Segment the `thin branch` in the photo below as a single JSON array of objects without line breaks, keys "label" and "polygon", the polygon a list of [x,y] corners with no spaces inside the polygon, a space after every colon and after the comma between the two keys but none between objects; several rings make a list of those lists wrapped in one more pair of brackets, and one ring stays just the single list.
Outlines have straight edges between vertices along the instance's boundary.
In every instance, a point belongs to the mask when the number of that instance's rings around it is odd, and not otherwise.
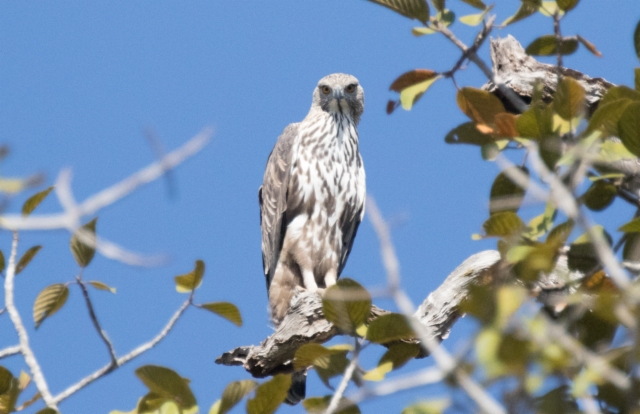
[{"label": "thin branch", "polygon": [[[205,128],[195,136],[180,147],[166,155],[163,159],[153,163],[116,184],[92,196],[77,206],[77,217],[92,215],[101,209],[112,204],[128,195],[141,186],[149,183],[159,178],[169,169],[174,168],[190,157],[199,152],[210,140],[212,133],[212,128]],[[74,227],[74,217],[65,212],[56,214],[44,215],[31,215],[27,218],[17,214],[3,215],[0,219],[0,227],[9,230],[41,230],[68,229]]]},{"label": "thin branch", "polygon": [[106,346],[108,350],[111,360],[111,364],[113,365],[117,364],[117,357],[112,343],[108,337],[106,333],[102,328],[97,318],[94,308],[84,281],[82,280],[81,275],[78,275],[76,279],[82,291],[87,307],[91,320],[97,332]]},{"label": "thin branch", "polygon": [[52,408],[57,409],[56,403],[53,399],[39,364],[29,344],[29,338],[19,313],[14,302],[14,281],[16,266],[16,261],[17,247],[19,239],[17,231],[14,231],[11,252],[7,268],[4,287],[5,291],[5,302],[7,310],[18,335],[21,352],[27,365],[31,372],[35,384],[47,406]]},{"label": "thin branch", "polygon": [[115,364],[112,362],[108,364],[82,379],[78,382],[55,396],[52,400],[55,404],[59,403],[81,389],[98,379],[106,375],[152,348],[165,338],[188,307],[192,300],[190,296],[174,314],[159,334],[158,334],[151,340],[139,346],[127,354],[117,359]]},{"label": "thin branch", "polygon": [[468,59],[470,54],[476,54],[478,50],[482,45],[490,33],[493,28],[493,24],[494,17],[490,24],[484,24],[483,29],[477,34],[475,39],[471,47],[467,48],[462,54],[452,69],[448,71],[443,73],[443,76],[453,78],[454,74],[459,70],[464,62]]},{"label": "thin branch", "polygon": [[[485,76],[497,86],[502,94],[521,112],[526,111],[528,107],[524,101],[516,94],[499,80],[483,60],[478,57],[477,53],[473,50],[471,50],[461,41],[444,25],[437,23],[436,30],[443,34],[446,37],[464,53],[466,53],[470,61],[472,61],[485,75]],[[482,31],[487,30],[486,26],[493,26],[496,16],[492,14],[485,23],[485,27]]]},{"label": "thin branch", "polygon": [[365,388],[349,396],[349,399],[356,404],[364,400],[377,397],[381,397],[394,394],[400,391],[437,383],[443,380],[445,376],[441,370],[435,367],[430,367],[402,377],[389,380],[384,382],[372,389]]},{"label": "thin branch", "polygon": [[[480,408],[486,412],[498,414],[506,413],[505,409],[489,394],[481,387],[463,370],[458,367],[455,360],[427,331],[426,327],[415,318],[411,317],[415,312],[415,308],[404,291],[399,288],[392,292],[395,301],[401,312],[408,316],[408,320],[411,324],[413,330],[420,340],[421,345],[432,357],[444,375],[451,373],[456,377],[458,383],[477,404]],[[391,287],[395,283],[393,279],[399,280],[399,275],[392,274],[398,271],[393,265],[397,260],[390,237],[389,230],[372,197],[367,196],[367,209],[369,217],[380,242],[383,260]]]},{"label": "thin branch", "polygon": [[556,45],[557,51],[556,55],[557,63],[557,83],[559,84],[561,79],[563,67],[563,62],[562,49],[563,41],[560,29],[560,23],[561,17],[558,10],[553,14],[554,28],[554,33],[556,40]]},{"label": "thin branch", "polygon": [[14,345],[16,346],[11,346],[4,349],[0,350],[0,359],[1,359],[17,354],[19,354],[21,351],[20,345]]},{"label": "thin branch", "polygon": [[340,403],[348,384],[352,377],[358,364],[359,353],[361,348],[360,343],[356,337],[355,344],[354,355],[352,359],[346,369],[343,377],[336,391],[332,397],[328,406],[324,414],[333,414],[339,407]]},{"label": "thin branch", "polygon": [[550,196],[555,205],[563,211],[569,218],[573,219],[584,232],[587,233],[595,248],[599,258],[610,276],[623,291],[627,291],[630,284],[629,278],[616,258],[611,248],[600,232],[595,231],[584,214],[580,209],[575,199],[571,193],[559,179],[544,164],[539,154],[537,145],[531,143],[526,146],[531,155],[530,160],[532,167],[543,181],[547,182],[551,189]]}]

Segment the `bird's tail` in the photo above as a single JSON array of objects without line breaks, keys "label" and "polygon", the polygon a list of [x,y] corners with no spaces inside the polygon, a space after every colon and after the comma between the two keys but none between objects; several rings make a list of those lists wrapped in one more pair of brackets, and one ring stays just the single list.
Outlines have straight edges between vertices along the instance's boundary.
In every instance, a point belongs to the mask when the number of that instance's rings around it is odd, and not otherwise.
[{"label": "bird's tail", "polygon": [[295,372],[292,375],[292,380],[290,390],[289,388],[288,394],[285,400],[285,403],[291,405],[295,405],[305,398],[306,392],[306,383],[307,369]]}]

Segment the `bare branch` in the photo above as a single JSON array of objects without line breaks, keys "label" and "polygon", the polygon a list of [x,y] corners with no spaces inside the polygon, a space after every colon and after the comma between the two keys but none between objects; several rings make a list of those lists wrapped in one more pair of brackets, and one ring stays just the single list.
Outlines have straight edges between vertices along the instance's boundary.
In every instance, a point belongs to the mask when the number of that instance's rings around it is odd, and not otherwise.
[{"label": "bare branch", "polygon": [[109,354],[111,358],[111,364],[116,366],[117,362],[117,357],[112,343],[108,337],[106,333],[102,328],[98,320],[86,286],[80,275],[76,279],[82,291],[92,323],[93,323],[94,327],[102,340],[105,344],[108,350]]},{"label": "bare branch", "polygon": [[348,384],[352,377],[358,364],[358,360],[360,349],[360,345],[358,339],[356,338],[355,348],[353,357],[346,369],[342,379],[336,391],[333,395],[327,408],[324,414],[333,414],[339,407],[340,402],[343,396]]},{"label": "bare branch", "polygon": [[178,320],[186,310],[191,303],[191,297],[189,297],[174,314],[162,330],[151,340],[139,346],[127,354],[117,359],[114,365],[113,361],[89,375],[52,398],[52,402],[57,404],[96,380],[106,375],[152,348],[165,338],[175,325]]},{"label": "bare branch", "polygon": [[349,399],[356,404],[364,400],[389,395],[405,390],[437,383],[443,380],[445,376],[439,368],[435,367],[430,367],[401,377],[392,379],[378,385],[372,389],[364,388],[349,396]]},{"label": "bare branch", "polygon": [[[427,353],[431,355],[439,368],[445,375],[451,373],[456,377],[458,383],[477,404],[483,411],[497,414],[506,413],[505,409],[473,379],[463,370],[459,368],[455,359],[440,344],[423,324],[416,319],[409,316],[414,315],[415,307],[403,290],[396,288],[392,293],[395,301],[401,312],[408,316],[408,320],[419,339],[421,345]],[[389,229],[372,198],[367,197],[368,214],[380,242],[384,264],[386,269],[390,285],[399,279],[398,271],[397,260],[390,237]]]},{"label": "bare branch", "polygon": [[0,359],[1,359],[17,354],[19,354],[21,351],[20,345],[14,345],[16,346],[11,346],[4,349],[0,350]]},{"label": "bare branch", "polygon": [[19,239],[17,231],[14,231],[11,252],[6,272],[4,288],[5,290],[5,304],[11,320],[18,335],[20,347],[20,351],[22,354],[26,363],[30,370],[35,384],[47,406],[52,408],[57,409],[56,403],[53,399],[39,364],[29,344],[29,338],[19,313],[14,302],[14,281],[16,266],[16,261],[17,247]]},{"label": "bare branch", "polygon": [[[77,217],[92,215],[101,209],[112,204],[128,195],[141,186],[149,183],[159,178],[169,169],[174,168],[190,157],[199,152],[209,141],[212,134],[212,128],[205,128],[195,136],[180,147],[166,155],[163,159],[153,163],[116,184],[92,196],[77,206]],[[0,220],[0,227],[10,230],[46,230],[74,228],[75,218],[67,212],[48,215],[31,215],[25,219],[22,215],[4,215]]]}]

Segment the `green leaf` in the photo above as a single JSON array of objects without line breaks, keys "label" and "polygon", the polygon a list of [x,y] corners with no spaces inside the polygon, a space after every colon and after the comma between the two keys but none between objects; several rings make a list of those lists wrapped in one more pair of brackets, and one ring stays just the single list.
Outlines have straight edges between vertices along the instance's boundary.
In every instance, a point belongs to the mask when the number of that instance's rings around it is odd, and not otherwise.
[{"label": "green leaf", "polygon": [[483,228],[487,237],[509,237],[515,235],[525,228],[525,224],[524,223],[517,214],[511,211],[502,211],[494,214],[487,220],[483,223]]},{"label": "green leaf", "polygon": [[406,111],[410,110],[413,106],[422,96],[434,82],[438,80],[442,76],[436,76],[432,78],[402,90],[400,94],[400,101],[402,106]]},{"label": "green leaf", "polygon": [[74,257],[79,266],[84,268],[90,264],[95,254],[96,238],[96,229],[97,217],[92,220],[78,229],[72,236],[70,244],[71,250]]},{"label": "green leaf", "polygon": [[2,366],[0,366],[0,394],[3,394],[7,392],[11,387],[11,381],[14,377],[12,373],[9,370]]},{"label": "green leaf", "polygon": [[601,211],[608,207],[614,200],[617,194],[617,190],[616,186],[606,181],[600,180],[593,183],[591,186],[582,197],[583,200],[586,207],[593,211]]},{"label": "green leaf", "polygon": [[367,332],[367,339],[376,343],[386,343],[399,340],[403,340],[415,338],[415,335],[408,320],[404,315],[394,313],[390,313],[379,316],[370,323]]},{"label": "green leaf", "polygon": [[546,240],[546,244],[560,246],[564,245],[573,230],[574,226],[574,222],[572,220],[568,220],[568,221],[560,224],[551,230],[548,235]]},{"label": "green leaf", "polygon": [[492,143],[495,141],[490,135],[482,133],[478,130],[473,122],[468,122],[458,126],[449,132],[445,138],[445,142],[451,144],[465,144],[478,145],[480,146]]},{"label": "green leaf", "polygon": [[[635,262],[640,261],[640,235],[640,231],[636,232],[634,228],[634,232],[627,234],[622,254],[623,260]],[[636,223],[634,226],[635,228],[640,227],[640,225]]]},{"label": "green leaf", "polygon": [[634,34],[634,46],[637,57],[640,59],[640,21],[639,21],[635,29]]},{"label": "green leaf", "polygon": [[15,270],[16,275],[22,272],[40,250],[43,246],[38,245],[30,248],[23,254],[16,265]]},{"label": "green leaf", "polygon": [[374,3],[381,5],[390,9],[397,13],[409,18],[418,20],[425,24],[429,18],[429,8],[425,0],[368,0]]},{"label": "green leaf", "polygon": [[8,382],[6,389],[3,393],[0,393],[0,413],[7,413],[14,412],[17,401],[21,391],[19,388],[19,382],[17,378],[11,377]]},{"label": "green leaf", "polygon": [[1,249],[0,251],[0,273],[1,273],[5,270],[6,264],[4,255]]},{"label": "green leaf", "polygon": [[521,137],[530,138],[540,140],[553,135],[553,112],[549,106],[544,106],[532,105],[531,107],[519,116],[516,121],[516,127]]},{"label": "green leaf", "polygon": [[476,14],[472,14],[463,16],[459,18],[459,21],[464,24],[471,26],[476,26],[480,24],[483,20],[486,15],[493,8],[493,4],[480,13]]},{"label": "green leaf", "polygon": [[440,414],[444,413],[447,408],[451,405],[451,400],[444,398],[440,398],[442,399],[437,399],[422,401],[413,404],[403,409],[402,414]]},{"label": "green leaf", "polygon": [[618,123],[619,137],[628,150],[637,156],[640,156],[640,102],[634,102],[627,106]]},{"label": "green leaf", "polygon": [[619,231],[626,233],[640,233],[640,217],[633,219],[620,227],[618,230]]},{"label": "green leaf", "polygon": [[318,358],[330,355],[334,352],[327,348],[322,345],[314,343],[308,343],[303,345],[296,351],[293,363],[294,363],[294,370],[300,370],[312,366],[317,358]]},{"label": "green leaf", "polygon": [[216,411],[211,410],[209,414],[225,414],[240,402],[243,398],[257,387],[258,383],[253,380],[244,380],[240,381],[235,381],[228,384],[223,392],[219,405]]},{"label": "green leaf", "polygon": [[174,371],[165,367],[153,365],[146,365],[136,369],[135,372],[139,379],[148,387],[151,392],[164,399],[168,399],[175,402],[181,408],[188,409],[198,405],[189,385],[189,380],[181,377]]},{"label": "green leaf", "polygon": [[575,8],[579,1],[580,0],[557,0],[557,4],[559,8],[565,12],[567,12]]},{"label": "green leaf", "polygon": [[563,119],[570,121],[579,116],[583,115],[585,107],[584,103],[585,93],[584,89],[579,82],[569,77],[563,77],[558,87],[554,97],[554,109]]},{"label": "green leaf", "polygon": [[525,50],[528,55],[539,56],[552,56],[558,54],[558,50],[561,55],[569,55],[575,52],[578,47],[578,40],[574,38],[563,38],[561,46],[559,50],[555,35],[544,35],[534,40]]},{"label": "green leaf", "polygon": [[[599,259],[595,248],[591,242],[589,235],[586,233],[576,239],[570,246],[570,248],[567,254],[569,270],[577,270],[586,273],[592,271],[599,263]],[[607,242],[611,245],[611,238],[601,225],[592,226],[592,231],[601,233]]]},{"label": "green leaf", "polygon": [[290,386],[291,386],[291,375],[277,374],[270,380],[265,382],[258,386],[255,393],[255,397],[247,401],[246,410],[247,414],[273,414],[282,403],[286,397]]},{"label": "green leaf", "polygon": [[455,20],[455,13],[450,10],[441,10],[443,11],[439,11],[435,17],[435,19],[442,23],[445,27],[447,27],[451,25]]},{"label": "green leaf", "polygon": [[379,381],[383,380],[386,374],[391,371],[399,368],[405,365],[410,360],[416,357],[420,351],[420,345],[400,342],[391,345],[379,361],[377,367],[363,374],[363,379],[370,381]]},{"label": "green leaf", "polygon": [[44,200],[53,189],[54,187],[52,186],[40,192],[39,192],[32,196],[23,204],[22,210],[22,214],[25,218],[32,212],[33,212],[38,205]]},{"label": "green leaf", "polygon": [[521,0],[521,4],[519,8],[515,14],[504,21],[502,24],[504,26],[514,23],[523,19],[537,12],[542,4],[542,0]]},{"label": "green leaf", "polygon": [[[324,414],[330,403],[332,395],[321,397],[311,397],[304,400],[302,404],[307,413],[314,414]],[[338,405],[339,406],[345,407],[334,412],[337,414],[360,414],[361,412],[357,405],[356,405],[351,401],[342,396]]]},{"label": "green leaf", "polygon": [[239,309],[233,304],[229,302],[212,302],[200,305],[205,309],[218,315],[226,319],[234,324],[239,327],[242,326],[242,318]]},{"label": "green leaf", "polygon": [[614,86],[609,88],[601,100],[598,106],[604,105],[626,98],[632,101],[640,101],[640,92],[623,85],[619,86]]},{"label": "green leaf", "polygon": [[102,282],[93,280],[95,281],[92,281],[86,282],[96,289],[110,292],[114,294],[116,293],[116,288],[113,288]]},{"label": "green leaf", "polygon": [[33,312],[33,317],[35,324],[35,328],[37,329],[45,319],[52,315],[62,308],[62,306],[66,303],[69,293],[68,286],[64,284],[53,284],[42,290],[38,295],[34,303]]},{"label": "green leaf", "polygon": [[495,123],[495,115],[505,112],[504,104],[494,95],[487,91],[470,87],[464,87],[457,92],[456,100],[459,107],[471,120],[478,124],[483,124],[491,126]]},{"label": "green leaf", "polygon": [[545,413],[576,413],[580,412],[579,406],[571,396],[570,390],[567,385],[562,385],[548,392],[542,396],[534,399],[534,404],[537,409],[536,412]]},{"label": "green leaf", "polygon": [[556,12],[563,16],[564,12],[560,10],[556,2],[554,1],[543,1],[538,11],[542,14],[549,17],[553,17]]},{"label": "green leaf", "polygon": [[175,277],[176,288],[177,292],[182,293],[189,293],[196,289],[201,285],[205,269],[205,263],[201,260],[196,260],[194,268],[191,272],[181,275]]},{"label": "green leaf", "polygon": [[442,12],[445,8],[445,0],[431,0],[431,2],[437,11]]},{"label": "green leaf", "polygon": [[371,305],[371,296],[361,285],[352,279],[342,278],[334,285],[326,289],[323,298],[323,311],[326,319],[344,332],[353,333],[369,317]]},{"label": "green leaf", "polygon": [[36,414],[57,414],[60,413],[56,410],[48,407],[38,411]]},{"label": "green leaf", "polygon": [[[517,212],[522,202],[526,190],[522,188],[511,180],[508,172],[503,171],[497,176],[492,185],[490,195],[489,211],[491,215],[501,211],[508,211]],[[514,167],[516,166],[510,168],[510,170],[518,170],[528,178],[529,174],[527,167]]]},{"label": "green leaf", "polygon": [[416,27],[412,28],[412,34],[417,37],[428,35],[436,33],[436,31],[427,27]]},{"label": "green leaf", "polygon": [[488,7],[486,5],[483,1],[479,0],[462,0],[463,2],[481,10],[485,9]]},{"label": "green leaf", "polygon": [[634,71],[635,89],[635,90],[640,92],[640,68],[635,68]]},{"label": "green leaf", "polygon": [[618,122],[626,109],[633,101],[627,98],[623,98],[607,103],[601,103],[591,117],[586,131],[587,133],[600,129],[603,133],[603,138],[611,136],[619,136],[618,129]]},{"label": "green leaf", "polygon": [[524,234],[524,236],[532,240],[536,240],[543,235],[552,228],[555,218],[557,211],[555,207],[552,203],[548,203],[545,205],[545,209],[543,213],[533,218],[528,222],[527,226],[527,230]]}]

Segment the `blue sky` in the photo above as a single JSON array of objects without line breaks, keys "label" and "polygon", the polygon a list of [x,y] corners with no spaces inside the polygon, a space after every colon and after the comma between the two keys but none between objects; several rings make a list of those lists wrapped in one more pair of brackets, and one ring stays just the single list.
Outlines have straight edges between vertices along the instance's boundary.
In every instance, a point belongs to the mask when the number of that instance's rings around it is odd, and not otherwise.
[{"label": "blue sky", "polygon": [[[76,394],[60,406],[62,413],[105,413],[113,409],[130,410],[146,390],[132,372],[143,364],[167,365],[189,378],[204,413],[231,380],[249,378],[241,368],[215,366],[214,357],[237,346],[257,343],[270,333],[261,263],[257,193],[268,154],[285,125],[302,120],[309,108],[313,89],[320,78],[335,71],[356,75],[365,89],[366,108],[359,129],[369,191],[393,226],[393,237],[401,264],[403,283],[412,299],[418,304],[467,256],[495,245],[494,241],[471,241],[486,217],[489,188],[498,167],[481,159],[478,148],[445,145],[445,133],[466,119],[456,106],[451,82],[437,82],[411,112],[384,113],[390,83],[404,71],[419,67],[447,71],[457,60],[458,50],[440,36],[413,38],[409,29],[417,24],[364,0],[327,0],[323,1],[60,2],[3,2],[0,24],[0,143],[11,145],[11,154],[1,165],[2,176],[21,176],[43,171],[52,184],[61,168],[72,167],[74,196],[80,201],[155,160],[142,131],[152,127],[167,149],[174,149],[207,125],[216,128],[212,144],[173,173],[176,195],[169,198],[164,180],[153,183],[100,213],[97,233],[129,249],[148,254],[166,253],[172,258],[168,266],[150,269],[130,267],[98,256],[84,274],[86,279],[97,279],[117,288],[117,295],[91,291],[99,317],[120,356],[155,335],[186,297],[175,292],[173,277],[191,269],[196,258],[206,261],[205,281],[195,296],[199,302],[227,300],[238,304],[246,324],[240,329],[206,312],[190,309],[168,338],[152,351]],[[73,289],[65,307],[34,332],[30,311],[37,293],[49,284],[73,280],[78,269],[68,249],[68,233],[22,232],[19,252],[39,243],[45,247],[17,279],[16,302],[30,329],[31,341],[54,395],[107,362],[109,357],[90,323],[79,289]],[[564,34],[579,33],[594,43],[605,56],[600,60],[582,49],[564,60],[566,65],[616,83],[633,84],[633,66],[637,64],[631,39],[640,11],[635,0],[608,2],[585,0],[563,22]],[[373,289],[386,283],[377,242],[369,222],[364,220],[344,274]],[[438,396],[444,389],[435,386],[361,405],[364,412],[396,412],[415,399]],[[551,20],[538,16],[493,34],[501,37],[511,33],[524,44],[552,30]],[[457,77],[459,85],[479,86],[485,82],[478,70],[471,66]],[[5,314],[0,319],[0,349],[17,341]],[[517,10],[518,1],[500,1],[496,8],[500,22]],[[444,345],[454,352],[465,333],[458,326]],[[312,373],[307,395],[322,395],[327,392]],[[469,44],[475,31],[457,23],[452,28]],[[53,196],[37,210],[42,214],[61,211]],[[458,16],[475,12],[460,1],[449,1]],[[1,361],[17,375],[23,366],[19,357]],[[6,255],[10,248],[10,234],[1,232],[0,247]],[[15,199],[9,210],[16,213],[26,195]],[[427,359],[412,363],[414,370],[433,363]],[[622,205],[614,207],[624,218],[629,212]],[[376,300],[378,306],[393,307],[387,300]],[[300,405],[281,412],[302,412]],[[488,62],[487,44],[480,52]],[[535,216],[538,206],[524,211]],[[367,360],[370,368],[378,353]]]}]

